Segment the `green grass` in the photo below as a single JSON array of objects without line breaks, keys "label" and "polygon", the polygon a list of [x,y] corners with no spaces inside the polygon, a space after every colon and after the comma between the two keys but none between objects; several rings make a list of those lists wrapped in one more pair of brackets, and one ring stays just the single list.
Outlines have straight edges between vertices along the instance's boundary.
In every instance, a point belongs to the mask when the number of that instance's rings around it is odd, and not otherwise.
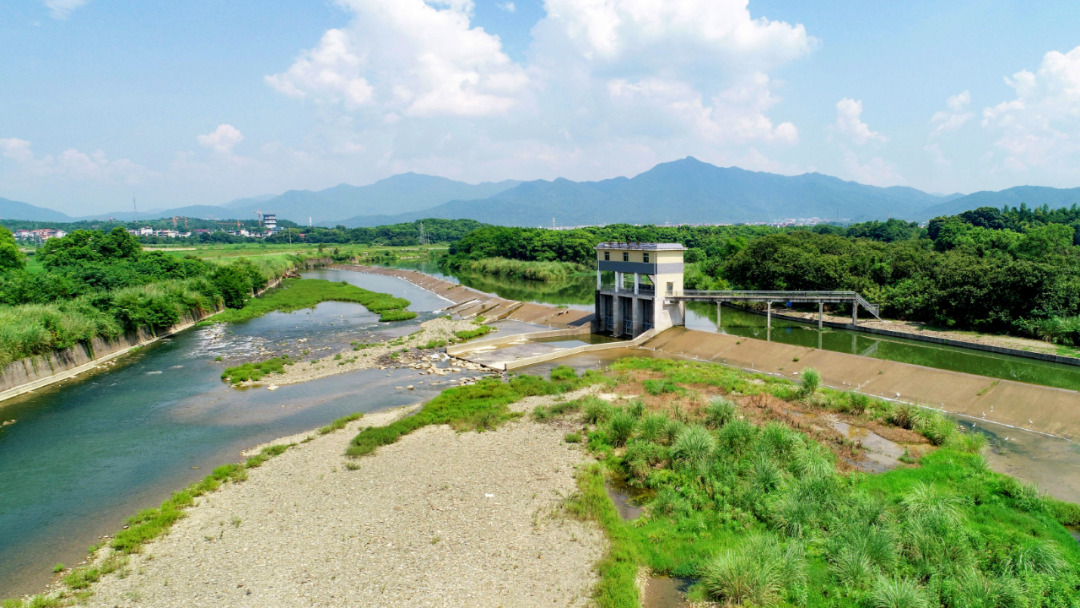
[{"label": "green grass", "polygon": [[573,275],[586,270],[584,265],[570,262],[548,261],[523,261],[496,257],[477,260],[467,260],[459,264],[459,269],[465,272],[481,274],[489,277],[493,276],[531,281],[556,282],[565,281]]},{"label": "green grass", "polygon": [[317,279],[286,279],[282,283],[281,287],[270,291],[258,298],[251,298],[242,309],[228,309],[215,317],[215,322],[240,322],[261,316],[273,311],[288,312],[314,307],[319,303],[327,301],[337,301],[358,303],[366,307],[369,311],[383,315],[382,321],[398,320],[415,317],[415,313],[403,310],[411,304],[408,300],[366,290],[344,282],[334,282]]},{"label": "green grass", "polygon": [[483,325],[471,330],[466,330],[454,332],[458,339],[464,341],[469,340],[486,335],[494,330],[492,326]]},{"label": "green grass", "polygon": [[514,377],[505,383],[493,378],[486,378],[475,384],[446,390],[426,404],[417,414],[395,422],[387,426],[366,428],[351,441],[346,453],[350,457],[357,457],[369,454],[381,446],[394,443],[402,436],[429,425],[448,424],[460,431],[471,430],[481,431],[495,428],[503,422],[520,417],[521,413],[509,412],[507,405],[528,396],[557,394],[604,380],[598,373],[589,370],[583,377],[561,382],[552,382],[539,377],[523,375]]},{"label": "green grass", "polygon": [[[804,433],[776,421],[757,426],[744,419],[727,401],[715,401],[699,415],[682,413],[679,421],[662,412],[635,416],[634,408],[613,408],[598,416],[600,405],[582,405],[587,418],[598,425],[588,433],[588,446],[600,463],[579,475],[579,491],[568,504],[571,511],[598,521],[610,538],[610,552],[601,564],[594,598],[599,606],[637,606],[635,574],[642,566],[658,573],[699,580],[690,593],[691,599],[732,605],[872,608],[876,606],[1023,606],[1029,608],[1080,606],[1080,548],[1062,524],[1080,520],[1080,507],[1041,496],[1037,489],[991,471],[979,451],[983,446],[935,411],[903,410],[880,400],[868,400],[863,404],[866,417],[904,422],[943,447],[921,458],[916,465],[877,475],[838,472],[834,453]],[[851,395],[823,387],[812,392],[787,380],[743,372],[715,364],[654,359],[622,359],[613,365],[614,373],[659,372],[667,383],[712,386],[727,394],[767,394],[805,407],[850,408]],[[633,522],[620,521],[604,490],[604,475],[618,476],[645,493],[645,515]],[[616,428],[616,420],[636,420],[629,430]]]},{"label": "green grass", "polygon": [[344,428],[348,423],[361,419],[364,413],[355,413],[336,419],[330,424],[320,428],[318,432],[321,436]]},{"label": "green grass", "polygon": [[291,365],[295,363],[286,358],[276,357],[260,362],[250,362],[237,366],[227,368],[221,373],[221,378],[233,384],[241,383],[247,381],[259,381],[265,376],[272,373],[283,374],[285,365]]},{"label": "green grass", "polygon": [[381,313],[379,321],[384,322],[389,322],[409,320],[417,317],[417,313],[412,311],[402,310],[388,310]]}]

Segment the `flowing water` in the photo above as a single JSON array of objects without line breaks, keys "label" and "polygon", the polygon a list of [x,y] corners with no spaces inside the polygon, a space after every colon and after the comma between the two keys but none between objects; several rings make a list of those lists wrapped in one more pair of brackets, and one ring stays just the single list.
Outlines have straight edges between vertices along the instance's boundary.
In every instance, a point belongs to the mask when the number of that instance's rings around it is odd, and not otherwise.
[{"label": "flowing water", "polygon": [[51,565],[61,562],[71,566],[86,557],[86,547],[123,526],[123,518],[160,502],[179,489],[207,475],[214,466],[239,460],[239,451],[256,444],[317,427],[341,416],[430,399],[439,389],[417,384],[418,391],[395,391],[413,372],[409,370],[365,370],[269,391],[263,389],[235,390],[220,381],[221,370],[231,362],[285,352],[319,351],[358,337],[380,339],[416,330],[416,325],[450,302],[399,279],[344,271],[323,270],[305,273],[304,277],[348,281],[369,289],[405,297],[421,315],[408,323],[379,324],[376,316],[357,304],[326,302],[311,310],[269,314],[242,324],[192,329],[119,359],[117,366],[0,403],[5,420],[16,419],[16,424],[0,428],[0,598],[41,590],[51,577]]}]

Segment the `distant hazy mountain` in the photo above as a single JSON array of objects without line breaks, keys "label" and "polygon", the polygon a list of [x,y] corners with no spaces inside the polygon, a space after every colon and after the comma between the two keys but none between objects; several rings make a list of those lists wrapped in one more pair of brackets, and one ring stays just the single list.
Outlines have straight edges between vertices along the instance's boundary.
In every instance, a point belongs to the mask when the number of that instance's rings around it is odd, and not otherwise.
[{"label": "distant hazy mountain", "polygon": [[839,218],[857,221],[893,217],[914,218],[927,208],[942,202],[943,198],[907,187],[882,188],[855,183],[816,173],[788,176],[718,167],[689,158],[662,164],[633,178],[618,178],[596,182],[573,182],[565,179],[526,182],[481,201],[452,201],[423,211],[366,218],[352,218],[344,224],[368,226],[430,217],[447,219],[466,218],[497,224],[535,226],[566,225],[624,222],[633,223],[725,223],[774,221],[789,218]]},{"label": "distant hazy mountain", "polygon": [[0,219],[60,222],[68,222],[73,221],[71,217],[63,213],[49,209],[35,206],[26,203],[0,198]]},{"label": "distant hazy mountain", "polygon": [[262,195],[235,199],[220,206],[231,209],[245,207],[254,204],[258,204],[274,198],[278,196],[277,194],[266,194]]},{"label": "distant hazy mountain", "polygon": [[484,199],[522,183],[510,180],[495,183],[487,182],[473,185],[444,178],[413,173],[406,173],[387,178],[370,185],[360,187],[343,184],[322,191],[294,190],[266,200],[241,204],[237,201],[228,206],[245,218],[257,210],[276,213],[278,217],[306,224],[309,216],[314,223],[334,225],[344,218],[390,212],[400,213],[423,210],[453,200]]},{"label": "distant hazy mountain", "polygon": [[250,219],[246,217],[241,217],[235,212],[220,206],[202,205],[196,205],[177,208],[140,211],[137,215],[132,211],[102,213],[79,217],[74,220],[104,220],[110,217],[122,221],[148,220],[170,218],[175,216],[205,219]]},{"label": "distant hazy mountain", "polygon": [[1074,204],[1080,204],[1080,188],[1065,189],[1031,186],[1020,186],[996,192],[982,191],[943,202],[923,210],[918,219],[923,220],[941,216],[955,215],[965,211],[982,207],[994,207],[1000,209],[1006,204],[1012,207],[1019,207],[1022,202],[1029,207],[1040,207],[1047,204],[1052,208],[1070,207]]}]

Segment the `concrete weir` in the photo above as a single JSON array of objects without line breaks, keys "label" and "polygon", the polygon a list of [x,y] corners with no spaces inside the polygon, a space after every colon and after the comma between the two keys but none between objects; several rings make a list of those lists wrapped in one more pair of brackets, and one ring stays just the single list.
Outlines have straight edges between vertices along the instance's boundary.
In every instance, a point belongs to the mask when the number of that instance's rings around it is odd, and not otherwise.
[{"label": "concrete weir", "polygon": [[810,366],[820,372],[824,383],[837,388],[852,390],[883,398],[922,405],[976,419],[1075,440],[1080,439],[1080,392],[1017,382],[835,352],[727,335],[676,328],[671,328],[641,347],[671,355],[724,364],[759,372],[784,376],[797,381],[802,370]]}]

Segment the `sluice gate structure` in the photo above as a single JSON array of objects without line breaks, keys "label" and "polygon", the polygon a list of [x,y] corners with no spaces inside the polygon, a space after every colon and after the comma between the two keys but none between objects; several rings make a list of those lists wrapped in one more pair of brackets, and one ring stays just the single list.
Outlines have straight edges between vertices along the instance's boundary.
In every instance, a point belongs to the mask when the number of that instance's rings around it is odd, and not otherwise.
[{"label": "sluice gate structure", "polygon": [[[777,302],[818,305],[818,327],[823,328],[824,304],[851,305],[853,326],[858,324],[858,311],[860,306],[880,321],[879,308],[854,291],[763,291],[741,290],[708,291],[684,289],[684,245],[673,243],[608,242],[597,245],[597,278],[592,331],[633,339],[650,330],[660,332],[671,327],[685,325],[685,302],[711,302],[716,304],[719,320],[723,303],[766,303],[767,328],[771,329],[772,305]],[[607,282],[613,274],[615,280]]]}]

